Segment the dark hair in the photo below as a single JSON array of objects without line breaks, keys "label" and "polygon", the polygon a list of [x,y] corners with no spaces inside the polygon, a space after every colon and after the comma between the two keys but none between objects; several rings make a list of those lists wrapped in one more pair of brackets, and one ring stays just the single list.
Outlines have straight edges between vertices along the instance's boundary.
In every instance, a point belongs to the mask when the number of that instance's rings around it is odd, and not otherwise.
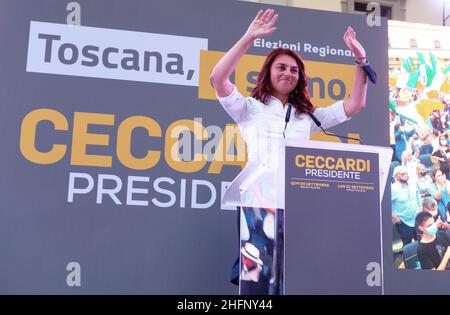
[{"label": "dark hair", "polygon": [[438,137],[439,137],[440,133],[439,130],[438,130],[434,128],[433,127],[433,132],[432,130],[433,136]]},{"label": "dark hair", "polygon": [[432,218],[433,217],[431,213],[427,211],[422,211],[417,213],[415,220],[415,224],[416,228],[420,226],[426,221],[430,218]]},{"label": "dark hair", "polygon": [[422,207],[428,209],[430,209],[430,207],[437,204],[436,200],[432,197],[431,196],[427,196],[422,199]]},{"label": "dark hair", "polygon": [[314,110],[314,106],[310,101],[310,97],[307,89],[308,85],[306,77],[304,64],[300,56],[294,50],[283,48],[279,48],[274,50],[268,55],[258,76],[257,84],[250,95],[266,104],[269,100],[272,94],[272,88],[270,80],[270,68],[276,58],[281,55],[287,55],[295,59],[299,69],[299,78],[296,87],[288,96],[288,101],[296,110],[296,115],[308,112]]}]

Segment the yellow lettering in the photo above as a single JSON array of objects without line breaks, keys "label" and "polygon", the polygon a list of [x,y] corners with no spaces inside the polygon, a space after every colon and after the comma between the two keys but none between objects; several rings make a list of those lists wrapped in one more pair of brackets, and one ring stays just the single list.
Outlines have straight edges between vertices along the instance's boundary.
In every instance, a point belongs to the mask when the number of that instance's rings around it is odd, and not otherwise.
[{"label": "yellow lettering", "polygon": [[54,144],[50,150],[46,152],[38,151],[35,145],[36,139],[36,129],[38,124],[42,121],[51,121],[55,130],[68,131],[68,124],[67,120],[60,112],[50,109],[37,109],[27,114],[24,118],[21,125],[20,142],[20,150],[23,156],[28,160],[34,163],[41,164],[50,164],[55,163],[61,159],[62,159],[66,152],[66,145],[58,144]]},{"label": "yellow lettering", "polygon": [[[305,166],[304,160],[305,162],[305,158],[304,156],[300,154],[295,157],[295,165],[300,168]],[[300,162],[301,161],[303,162]]]},{"label": "yellow lettering", "polygon": [[325,160],[326,168],[331,170],[334,169],[334,163],[335,161],[333,157],[327,157]]},{"label": "yellow lettering", "polygon": [[321,169],[325,167],[324,163],[325,159],[323,156],[318,156],[316,159],[316,167],[319,169]]},{"label": "yellow lettering", "polygon": [[133,130],[137,128],[142,128],[146,129],[149,136],[156,137],[161,137],[162,133],[161,128],[157,122],[149,117],[141,116],[134,116],[128,118],[121,123],[118,129],[117,140],[117,157],[122,164],[130,169],[143,170],[151,168],[159,162],[161,154],[160,151],[148,150],[146,156],[142,158],[137,158],[131,154],[131,146],[132,142],[131,139]]},{"label": "yellow lettering", "polygon": [[307,156],[306,157],[306,168],[314,168],[314,156],[309,155]]},{"label": "yellow lettering", "polygon": [[344,162],[342,158],[338,158],[337,162],[335,166],[335,170],[339,170],[340,169],[344,170],[346,169],[345,166]]},{"label": "yellow lettering", "polygon": [[355,165],[356,161],[353,159],[347,159],[347,170],[355,171]]},{"label": "yellow lettering", "polygon": [[365,160],[357,159],[356,164],[357,162],[357,171],[364,171],[366,168]]},{"label": "yellow lettering", "polygon": [[101,134],[88,133],[88,126],[92,124],[101,125],[113,126],[114,122],[115,116],[111,114],[100,114],[94,113],[74,112],[74,119],[72,143],[71,162],[72,165],[88,166],[111,167],[112,165],[112,156],[96,155],[91,155],[86,153],[87,145],[109,146],[109,135]]}]

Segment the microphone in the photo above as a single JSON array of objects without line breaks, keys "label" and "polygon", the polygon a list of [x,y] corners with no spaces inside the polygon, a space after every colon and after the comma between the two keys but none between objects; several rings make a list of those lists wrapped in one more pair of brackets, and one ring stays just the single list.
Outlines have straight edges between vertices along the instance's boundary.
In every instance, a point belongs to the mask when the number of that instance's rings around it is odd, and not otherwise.
[{"label": "microphone", "polygon": [[291,104],[288,104],[288,107],[285,118],[285,127],[283,132],[283,136],[285,139],[285,133],[287,126],[288,123],[290,119],[291,110],[292,106]]},{"label": "microphone", "polygon": [[343,136],[335,134],[333,134],[329,133],[322,128],[321,123],[309,109],[308,112],[307,112],[316,125],[321,129],[321,131],[325,133],[326,135],[333,136],[337,137],[342,138],[359,141],[362,145],[364,143],[359,139],[351,137]]}]

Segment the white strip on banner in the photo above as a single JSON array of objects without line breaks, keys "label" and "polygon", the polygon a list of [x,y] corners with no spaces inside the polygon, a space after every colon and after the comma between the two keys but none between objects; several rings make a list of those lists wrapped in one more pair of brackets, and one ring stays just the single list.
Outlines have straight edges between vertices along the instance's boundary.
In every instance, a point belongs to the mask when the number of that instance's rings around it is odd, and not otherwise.
[{"label": "white strip on banner", "polygon": [[112,79],[191,86],[198,86],[200,50],[208,50],[208,40],[204,38],[189,37],[108,29],[31,21],[27,62],[27,71],[31,72]]}]

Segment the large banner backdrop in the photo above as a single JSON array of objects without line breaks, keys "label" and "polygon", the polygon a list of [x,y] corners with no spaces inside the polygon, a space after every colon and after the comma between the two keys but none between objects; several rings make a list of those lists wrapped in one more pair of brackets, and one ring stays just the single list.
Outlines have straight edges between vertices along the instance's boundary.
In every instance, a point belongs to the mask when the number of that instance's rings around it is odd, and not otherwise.
[{"label": "large banner backdrop", "polygon": [[[115,294],[236,294],[238,289],[229,282],[230,269],[239,252],[235,210],[222,206],[220,201],[227,185],[245,165],[245,147],[233,122],[219,104],[209,81],[210,72],[217,61],[242,35],[258,10],[270,6],[234,1],[190,0],[186,1],[108,0],[78,1],[79,6],[60,0],[0,0],[0,135],[2,147],[1,161],[0,246],[0,293]],[[313,103],[317,106],[327,106],[348,96],[352,84],[354,61],[342,38],[347,26],[353,26],[366,49],[372,67],[377,70],[379,82],[369,87],[366,109],[331,132],[358,137],[367,145],[389,146],[388,116],[387,27],[384,18],[379,26],[369,26],[366,16],[281,7],[275,7],[279,15],[276,32],[262,40],[256,40],[237,68],[234,81],[242,93],[249,95],[265,56],[276,47],[292,47],[305,59]],[[391,230],[390,209],[387,205],[384,222]],[[316,133],[315,140],[340,141]],[[82,25],[68,25],[66,21],[78,22]]]}]

